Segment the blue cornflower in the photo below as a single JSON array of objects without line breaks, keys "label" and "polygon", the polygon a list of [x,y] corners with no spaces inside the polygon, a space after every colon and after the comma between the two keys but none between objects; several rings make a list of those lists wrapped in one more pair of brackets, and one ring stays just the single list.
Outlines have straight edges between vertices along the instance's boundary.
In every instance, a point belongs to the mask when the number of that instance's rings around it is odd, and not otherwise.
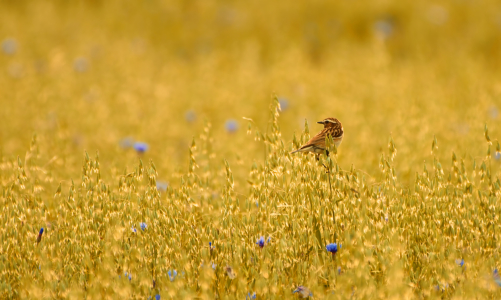
[{"label": "blue cornflower", "polygon": [[134,149],[140,154],[141,154],[147,151],[149,148],[148,144],[143,142],[135,142],[133,146]]},{"label": "blue cornflower", "polygon": [[75,71],[81,73],[86,72],[88,69],[89,63],[87,59],[83,57],[78,57],[74,62],[73,66]]},{"label": "blue cornflower", "polygon": [[132,232],[136,233],[137,231],[136,230],[132,225],[131,230]]},{"label": "blue cornflower", "polygon": [[439,284],[435,285],[435,290],[438,291],[444,292],[445,290],[449,288],[449,284],[448,283],[444,284],[438,283]]},{"label": "blue cornflower", "polygon": [[336,243],[331,243],[326,246],[327,251],[332,253],[334,255],[337,253],[338,249],[338,247]]},{"label": "blue cornflower", "polygon": [[307,298],[313,295],[310,290],[306,287],[302,286],[298,286],[293,292],[294,293],[292,294],[297,293],[299,294],[301,298]]},{"label": "blue cornflower", "polygon": [[147,228],[147,224],[142,222],[141,221],[140,226],[143,231]]},{"label": "blue cornflower", "polygon": [[119,146],[124,149],[127,149],[132,147],[134,143],[134,140],[130,137],[125,137],[119,141]]},{"label": "blue cornflower", "polygon": [[192,110],[188,110],[185,114],[185,120],[190,123],[191,123],[195,121],[197,117],[195,112]]},{"label": "blue cornflower", "polygon": [[155,294],[155,299],[158,300],[162,299],[161,298],[161,297],[158,293],[156,296]]},{"label": "blue cornflower", "polygon": [[215,249],[215,246],[212,245],[212,242],[209,242],[209,248],[211,252]]},{"label": "blue cornflower", "polygon": [[265,243],[270,243],[271,241],[271,237],[268,237],[267,242]]},{"label": "blue cornflower", "polygon": [[37,243],[39,243],[41,241],[43,232],[44,232],[44,230],[42,227],[39,232],[39,234],[37,238]]},{"label": "blue cornflower", "polygon": [[464,259],[458,260],[460,259],[456,259],[456,261],[455,261],[457,265],[461,266],[462,267],[463,267],[465,262],[464,263]]},{"label": "blue cornflower", "polygon": [[2,43],[1,47],[3,52],[8,55],[14,55],[17,49],[17,41],[11,38],[6,38]]},{"label": "blue cornflower", "polygon": [[217,264],[213,263],[212,262],[211,268],[212,266],[213,270],[216,270]]},{"label": "blue cornflower", "polygon": [[286,111],[288,109],[289,105],[289,103],[287,99],[282,97],[281,96],[278,100],[280,105],[280,110],[282,111]]},{"label": "blue cornflower", "polygon": [[237,121],[233,119],[230,119],[226,121],[225,124],[226,131],[230,133],[233,133],[237,131],[239,126],[238,125]]},{"label": "blue cornflower", "polygon": [[168,183],[163,181],[157,181],[156,183],[156,187],[158,191],[163,192],[165,192],[166,191],[168,187]]},{"label": "blue cornflower", "polygon": [[341,267],[340,268],[339,266],[337,270],[339,275],[340,275],[342,270]]},{"label": "blue cornflower", "polygon": [[251,295],[250,291],[246,297],[246,300],[249,299],[249,300],[256,299],[257,295],[256,297],[256,293],[254,293]]},{"label": "blue cornflower", "polygon": [[168,275],[171,282],[175,280],[175,278],[177,275],[178,274],[176,270],[173,270],[172,273],[170,269],[168,272]]},{"label": "blue cornflower", "polygon": [[127,276],[130,282],[132,278],[131,274],[128,274],[128,272],[125,272],[124,275],[126,278]]},{"label": "blue cornflower", "polygon": [[493,275],[494,281],[495,281],[497,285],[501,287],[501,278],[498,272],[498,268],[494,269]]},{"label": "blue cornflower", "polygon": [[263,248],[265,244],[264,237],[262,236],[261,235],[260,239],[257,240],[256,244],[258,244],[260,248]]}]

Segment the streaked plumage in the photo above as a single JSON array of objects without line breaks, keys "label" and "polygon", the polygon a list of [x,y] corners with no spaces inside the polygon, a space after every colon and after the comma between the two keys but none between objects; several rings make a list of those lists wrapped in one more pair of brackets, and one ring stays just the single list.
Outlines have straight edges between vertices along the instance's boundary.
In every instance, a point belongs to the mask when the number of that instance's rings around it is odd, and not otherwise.
[{"label": "streaked plumage", "polygon": [[[290,153],[303,152],[311,152],[316,154],[317,156],[323,153],[326,149],[326,144],[325,142],[327,134],[331,136],[337,148],[341,143],[344,135],[344,131],[341,122],[335,118],[327,118],[322,121],[316,122],[324,125],[324,129],[319,133],[313,137],[304,145],[299,149]],[[329,154],[327,150],[327,155]]]}]

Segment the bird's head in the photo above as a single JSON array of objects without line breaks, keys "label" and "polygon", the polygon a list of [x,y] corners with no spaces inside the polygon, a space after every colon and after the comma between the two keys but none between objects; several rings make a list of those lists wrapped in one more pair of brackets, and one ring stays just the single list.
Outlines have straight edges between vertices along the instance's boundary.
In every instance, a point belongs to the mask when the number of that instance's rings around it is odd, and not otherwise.
[{"label": "bird's head", "polygon": [[338,119],[334,118],[327,118],[323,120],[316,123],[323,124],[324,126],[324,128],[336,126],[337,124],[341,125],[341,124]]}]

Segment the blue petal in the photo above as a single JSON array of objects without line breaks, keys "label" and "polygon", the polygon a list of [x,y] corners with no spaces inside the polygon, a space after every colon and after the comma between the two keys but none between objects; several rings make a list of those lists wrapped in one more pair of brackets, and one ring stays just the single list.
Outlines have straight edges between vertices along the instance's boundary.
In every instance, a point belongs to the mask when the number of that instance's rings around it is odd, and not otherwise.
[{"label": "blue petal", "polygon": [[149,148],[148,144],[143,142],[135,142],[133,146],[136,151],[140,153],[146,152]]},{"label": "blue petal", "polygon": [[232,133],[238,130],[238,126],[239,128],[237,121],[233,119],[230,119],[225,122],[225,127],[228,132]]},{"label": "blue petal", "polygon": [[284,111],[288,109],[289,105],[289,103],[287,99],[282,97],[278,99],[280,105],[281,111]]}]

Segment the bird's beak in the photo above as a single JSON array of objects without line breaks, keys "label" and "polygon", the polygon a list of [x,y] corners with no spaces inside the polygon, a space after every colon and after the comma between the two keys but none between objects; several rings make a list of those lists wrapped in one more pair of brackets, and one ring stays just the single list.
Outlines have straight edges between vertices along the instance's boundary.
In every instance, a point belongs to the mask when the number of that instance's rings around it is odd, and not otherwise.
[{"label": "bird's beak", "polygon": [[325,124],[325,122],[323,121],[319,121],[316,123],[321,124]]}]

